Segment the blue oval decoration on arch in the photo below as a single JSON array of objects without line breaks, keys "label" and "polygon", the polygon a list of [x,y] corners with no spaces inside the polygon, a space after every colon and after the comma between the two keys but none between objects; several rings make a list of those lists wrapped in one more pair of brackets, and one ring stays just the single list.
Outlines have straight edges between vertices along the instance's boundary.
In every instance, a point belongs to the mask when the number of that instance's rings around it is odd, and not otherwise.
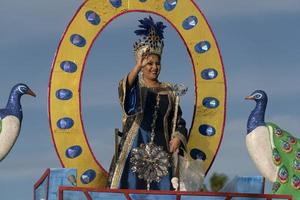
[{"label": "blue oval decoration on arch", "polygon": [[177,4],[177,0],[165,0],[164,4],[164,8],[168,11],[169,11],[173,10],[176,6]]},{"label": "blue oval decoration on arch", "polygon": [[88,22],[89,22],[93,25],[98,25],[100,22],[101,21],[99,15],[93,11],[89,10],[91,11],[87,11],[85,15]]},{"label": "blue oval decoration on arch", "polygon": [[63,118],[62,118],[57,121],[57,127],[61,129],[70,129],[74,124],[74,122],[71,118],[65,117]]},{"label": "blue oval decoration on arch", "polygon": [[209,69],[204,69],[201,73],[201,77],[206,80],[210,80],[215,79],[218,75],[218,74],[217,70],[216,70],[212,68],[207,68]]},{"label": "blue oval decoration on arch", "polygon": [[60,89],[56,91],[56,97],[61,100],[68,100],[72,98],[73,94],[71,90],[67,89]]},{"label": "blue oval decoration on arch", "polygon": [[203,106],[207,107],[205,108],[211,108],[209,109],[213,108],[217,108],[219,106],[219,102],[218,99],[217,99],[213,97],[207,97],[205,98],[204,98],[202,102]]},{"label": "blue oval decoration on arch", "polygon": [[190,156],[195,160],[198,159],[200,159],[204,161],[206,160],[206,154],[202,151],[198,149],[194,149],[196,148],[192,149],[190,152]]},{"label": "blue oval decoration on arch", "polygon": [[60,66],[62,70],[68,73],[73,73],[77,71],[77,66],[74,62],[70,61],[65,61],[61,62]]},{"label": "blue oval decoration on arch", "polygon": [[188,17],[183,21],[182,26],[185,30],[189,30],[193,28],[197,25],[198,21],[197,17],[193,16],[190,16]]},{"label": "blue oval decoration on arch", "polygon": [[67,157],[72,159],[78,157],[82,152],[82,148],[80,146],[76,145],[74,146],[72,146],[67,149],[65,154],[66,156]]},{"label": "blue oval decoration on arch", "polygon": [[122,1],[120,0],[110,0],[110,3],[114,6],[112,7],[118,8],[122,5]]},{"label": "blue oval decoration on arch", "polygon": [[90,169],[86,171],[81,175],[81,179],[80,177],[82,183],[84,184],[88,184],[94,180],[96,176],[96,172],[94,170]]},{"label": "blue oval decoration on arch", "polygon": [[197,53],[203,53],[207,52],[210,48],[211,46],[209,42],[207,41],[202,41],[198,43],[197,43],[194,48]]},{"label": "blue oval decoration on arch", "polygon": [[72,44],[78,47],[84,47],[86,43],[86,41],[81,35],[77,34],[73,34],[72,36],[71,34],[70,40]]},{"label": "blue oval decoration on arch", "polygon": [[199,126],[199,130],[200,134],[204,135],[205,136],[211,136],[215,135],[216,131],[217,130],[213,127],[209,125],[205,124]]}]

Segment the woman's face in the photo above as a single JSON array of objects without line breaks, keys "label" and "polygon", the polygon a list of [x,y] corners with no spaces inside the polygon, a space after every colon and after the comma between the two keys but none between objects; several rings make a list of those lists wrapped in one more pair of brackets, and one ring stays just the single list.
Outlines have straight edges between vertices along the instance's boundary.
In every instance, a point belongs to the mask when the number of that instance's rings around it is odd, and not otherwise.
[{"label": "woman's face", "polygon": [[154,81],[152,80],[157,80],[160,73],[161,68],[160,61],[160,57],[158,55],[154,54],[150,54],[144,59],[147,59],[147,63],[143,68],[142,70],[143,74],[143,78]]}]

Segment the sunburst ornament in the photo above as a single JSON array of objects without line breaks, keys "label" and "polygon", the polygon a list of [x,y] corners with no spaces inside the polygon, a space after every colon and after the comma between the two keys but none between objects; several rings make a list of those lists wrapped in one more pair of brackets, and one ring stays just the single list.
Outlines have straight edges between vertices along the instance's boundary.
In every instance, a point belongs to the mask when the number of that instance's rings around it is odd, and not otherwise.
[{"label": "sunburst ornament", "polygon": [[150,188],[150,185],[153,181],[160,182],[161,178],[167,175],[168,173],[168,169],[171,165],[170,164],[170,154],[163,150],[163,147],[155,145],[153,142],[152,142],[145,144],[141,144],[140,147],[139,147],[132,149],[131,153],[131,157],[130,161],[132,166],[131,168],[133,172],[137,173],[139,179],[141,179],[147,181],[147,190],[151,189]]}]

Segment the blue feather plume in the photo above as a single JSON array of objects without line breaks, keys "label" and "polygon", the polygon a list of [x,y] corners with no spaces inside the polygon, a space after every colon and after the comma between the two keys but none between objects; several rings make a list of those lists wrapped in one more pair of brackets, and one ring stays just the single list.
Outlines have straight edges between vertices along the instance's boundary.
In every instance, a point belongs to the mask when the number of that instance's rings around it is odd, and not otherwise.
[{"label": "blue feather plume", "polygon": [[139,25],[140,28],[142,28],[135,31],[134,32],[135,34],[139,36],[148,36],[151,30],[151,28],[155,28],[154,29],[156,33],[160,38],[160,39],[164,39],[163,33],[165,32],[163,30],[167,27],[161,22],[159,22],[155,23],[150,15],[149,18],[145,18],[138,21],[142,24]]}]

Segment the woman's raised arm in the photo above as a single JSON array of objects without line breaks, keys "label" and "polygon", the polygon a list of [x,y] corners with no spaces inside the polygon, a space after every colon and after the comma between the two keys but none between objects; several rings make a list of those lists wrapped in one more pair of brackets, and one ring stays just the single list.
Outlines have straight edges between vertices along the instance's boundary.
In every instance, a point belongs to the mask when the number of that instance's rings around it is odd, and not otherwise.
[{"label": "woman's raised arm", "polygon": [[149,55],[145,54],[141,56],[138,56],[136,60],[136,64],[132,69],[128,75],[127,79],[128,89],[130,89],[135,81],[139,73],[143,67],[147,64],[148,60],[147,58],[148,56]]}]

